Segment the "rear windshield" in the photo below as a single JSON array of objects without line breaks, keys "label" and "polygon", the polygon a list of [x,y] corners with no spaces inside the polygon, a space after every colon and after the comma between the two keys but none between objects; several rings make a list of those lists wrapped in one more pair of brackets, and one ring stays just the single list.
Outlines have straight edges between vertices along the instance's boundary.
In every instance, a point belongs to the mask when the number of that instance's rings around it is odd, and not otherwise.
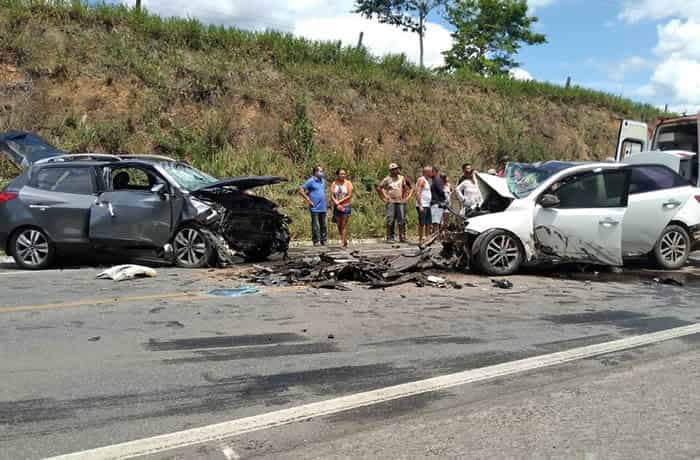
[{"label": "rear windshield", "polygon": [[698,125],[696,121],[688,122],[663,125],[658,128],[654,140],[653,150],[659,150],[663,151],[676,150],[686,151],[698,153]]}]

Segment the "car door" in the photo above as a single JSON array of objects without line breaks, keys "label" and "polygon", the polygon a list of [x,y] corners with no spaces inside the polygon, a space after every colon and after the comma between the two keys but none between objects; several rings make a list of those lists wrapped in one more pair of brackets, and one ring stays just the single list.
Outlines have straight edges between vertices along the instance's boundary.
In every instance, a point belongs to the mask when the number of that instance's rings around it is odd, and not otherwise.
[{"label": "car door", "polygon": [[554,184],[538,198],[548,194],[557,196],[559,203],[556,207],[544,207],[538,204],[535,208],[534,224],[535,246],[537,258],[562,262],[592,263],[607,265],[622,265],[622,230],[627,208],[629,172],[623,169],[590,171],[570,176]]},{"label": "car door", "polygon": [[[109,242],[138,247],[161,247],[170,239],[172,231],[172,205],[166,182],[153,171],[141,167],[129,166],[118,166],[107,171],[108,190],[101,194],[91,208],[89,237],[93,242]],[[121,174],[127,174],[131,179],[120,188],[115,189],[113,180]],[[157,183],[165,185],[162,191],[152,191],[153,186]]]},{"label": "car door", "polygon": [[693,199],[697,189],[691,186],[687,181],[666,166],[665,165],[634,165],[630,167],[631,172],[628,209],[623,226],[623,255],[627,257],[648,254],[654,247],[663,230],[676,216],[689,199]]},{"label": "car door", "polygon": [[616,162],[621,162],[624,158],[632,155],[635,153],[646,151],[648,143],[648,124],[630,120],[622,120],[620,126],[617,146],[615,158]]},{"label": "car door", "polygon": [[88,223],[90,209],[95,200],[96,180],[94,168],[87,165],[69,164],[67,165],[47,165],[33,171],[28,184],[20,192],[20,198],[26,205],[36,224],[47,232],[52,240],[58,245],[73,244],[88,244]]}]

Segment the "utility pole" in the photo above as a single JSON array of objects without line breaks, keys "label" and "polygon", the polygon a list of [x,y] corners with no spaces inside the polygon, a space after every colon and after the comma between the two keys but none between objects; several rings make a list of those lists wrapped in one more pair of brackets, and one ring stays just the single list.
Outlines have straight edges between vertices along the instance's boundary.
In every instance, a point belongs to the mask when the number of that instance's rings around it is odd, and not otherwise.
[{"label": "utility pole", "polygon": [[360,49],[363,45],[364,32],[362,30],[359,34],[358,42],[357,44],[357,48]]}]

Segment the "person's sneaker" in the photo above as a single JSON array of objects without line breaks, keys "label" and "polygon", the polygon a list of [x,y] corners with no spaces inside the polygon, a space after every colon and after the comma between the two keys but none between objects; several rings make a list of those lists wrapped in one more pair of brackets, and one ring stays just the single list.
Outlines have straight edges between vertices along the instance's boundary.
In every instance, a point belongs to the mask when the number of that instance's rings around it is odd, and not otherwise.
[{"label": "person's sneaker", "polygon": [[385,243],[390,244],[395,242],[396,241],[395,238],[387,238],[385,241]]},{"label": "person's sneaker", "polygon": [[326,241],[323,241],[321,242],[320,243],[321,246],[326,246]]},{"label": "person's sneaker", "polygon": [[313,242],[313,246],[315,247],[318,247],[319,245],[319,243],[317,242]]},{"label": "person's sneaker", "polygon": [[400,241],[400,243],[406,243],[409,241],[405,238],[401,238]]}]

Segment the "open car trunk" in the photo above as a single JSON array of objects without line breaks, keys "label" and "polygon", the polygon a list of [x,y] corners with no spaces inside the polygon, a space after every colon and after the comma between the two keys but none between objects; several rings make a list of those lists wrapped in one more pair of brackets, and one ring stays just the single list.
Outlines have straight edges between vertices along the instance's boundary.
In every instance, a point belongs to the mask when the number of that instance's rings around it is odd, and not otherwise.
[{"label": "open car trunk", "polygon": [[254,176],[223,180],[206,186],[191,192],[192,195],[210,204],[222,216],[210,226],[213,231],[222,236],[230,248],[244,255],[248,261],[263,260],[273,253],[278,252],[286,253],[289,247],[290,237],[288,227],[289,219],[277,210],[277,204],[263,197],[256,196],[248,192],[252,188],[284,182],[284,178],[273,176]]},{"label": "open car trunk", "polygon": [[483,201],[481,207],[481,211],[491,213],[502,212],[510,205],[515,198],[508,188],[507,182],[505,178],[481,173],[476,173],[476,181],[482,196]]},{"label": "open car trunk", "polygon": [[21,170],[29,167],[37,161],[66,154],[67,153],[54,147],[38,135],[26,132],[16,131],[10,131],[0,135],[0,155],[6,158]]}]

